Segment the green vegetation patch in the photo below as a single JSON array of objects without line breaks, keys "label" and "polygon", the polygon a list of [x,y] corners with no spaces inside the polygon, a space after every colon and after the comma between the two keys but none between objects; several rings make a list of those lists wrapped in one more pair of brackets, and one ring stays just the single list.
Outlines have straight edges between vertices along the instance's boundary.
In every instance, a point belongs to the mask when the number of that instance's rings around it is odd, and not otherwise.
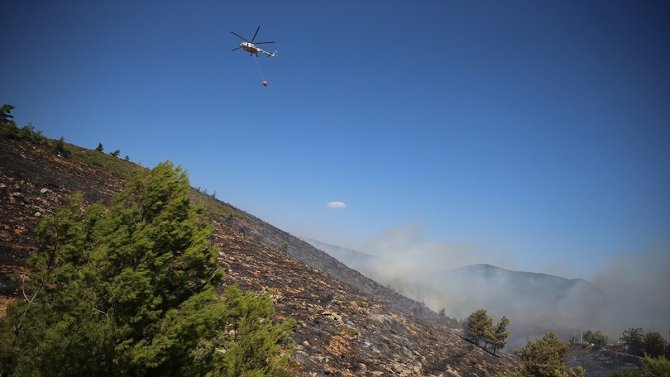
[{"label": "green vegetation patch", "polygon": [[465,327],[466,333],[478,346],[481,340],[484,342],[485,351],[490,344],[493,354],[495,355],[498,349],[502,349],[506,344],[510,332],[506,329],[510,322],[509,319],[503,316],[498,323],[494,325],[492,319],[484,309],[479,309],[469,315],[466,321]]},{"label": "green vegetation patch", "polygon": [[528,342],[526,346],[516,352],[521,359],[523,366],[505,373],[501,375],[504,377],[584,377],[585,373],[584,369],[580,367],[574,368],[567,368],[565,365],[565,360],[569,352],[569,347],[565,343],[561,342],[553,332],[548,332],[542,338]]}]

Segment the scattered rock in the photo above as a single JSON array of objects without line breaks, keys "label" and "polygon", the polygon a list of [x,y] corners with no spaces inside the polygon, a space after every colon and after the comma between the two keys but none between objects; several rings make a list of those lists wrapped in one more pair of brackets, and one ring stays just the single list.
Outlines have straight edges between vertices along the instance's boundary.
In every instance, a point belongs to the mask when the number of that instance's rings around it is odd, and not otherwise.
[{"label": "scattered rock", "polygon": [[449,366],[447,366],[446,374],[447,372],[449,376],[456,377],[461,377],[461,375],[455,370]]},{"label": "scattered rock", "polygon": [[341,324],[343,324],[342,316],[336,313],[329,311],[323,311],[321,314],[321,315],[329,318]]}]

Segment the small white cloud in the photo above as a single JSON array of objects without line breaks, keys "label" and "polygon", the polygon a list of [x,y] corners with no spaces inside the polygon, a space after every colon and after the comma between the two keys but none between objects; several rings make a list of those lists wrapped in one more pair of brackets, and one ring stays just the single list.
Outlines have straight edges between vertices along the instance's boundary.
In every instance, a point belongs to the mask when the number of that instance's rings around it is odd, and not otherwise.
[{"label": "small white cloud", "polygon": [[346,206],[344,202],[338,201],[335,201],[327,203],[327,207],[334,209],[338,209],[345,208]]}]

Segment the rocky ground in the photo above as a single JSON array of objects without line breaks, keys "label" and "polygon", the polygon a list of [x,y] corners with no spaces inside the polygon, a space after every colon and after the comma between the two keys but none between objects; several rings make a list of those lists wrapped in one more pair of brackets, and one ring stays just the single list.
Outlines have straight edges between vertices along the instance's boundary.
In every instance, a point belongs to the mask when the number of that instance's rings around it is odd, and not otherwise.
[{"label": "rocky ground", "polygon": [[[493,356],[463,339],[459,331],[442,326],[428,308],[379,285],[297,238],[213,198],[193,191],[194,200],[203,203],[207,209],[207,215],[214,224],[213,240],[221,249],[220,262],[227,275],[227,284],[238,283],[242,288],[269,293],[275,302],[277,319],[291,317],[297,320],[293,335],[297,346],[293,358],[297,374],[305,376],[488,376],[516,365],[515,358],[503,353]],[[41,217],[49,214],[74,191],[82,191],[88,203],[108,200],[112,194],[122,189],[124,182],[118,173],[95,165],[76,156],[63,157],[46,148],[0,135],[0,311],[6,302],[19,296],[21,287],[12,277],[19,273],[32,249],[33,229]],[[131,164],[120,160],[114,163]]]},{"label": "rocky ground", "polygon": [[[0,296],[5,298],[0,300],[0,305],[9,297],[18,295],[19,285],[12,279],[24,264],[32,249],[33,231],[41,217],[52,213],[53,209],[65,203],[69,195],[76,191],[83,192],[87,203],[108,200],[112,194],[123,189],[124,182],[104,171],[81,162],[68,159],[32,144],[9,139],[0,135]],[[0,311],[4,311],[4,306],[0,306]]]}]

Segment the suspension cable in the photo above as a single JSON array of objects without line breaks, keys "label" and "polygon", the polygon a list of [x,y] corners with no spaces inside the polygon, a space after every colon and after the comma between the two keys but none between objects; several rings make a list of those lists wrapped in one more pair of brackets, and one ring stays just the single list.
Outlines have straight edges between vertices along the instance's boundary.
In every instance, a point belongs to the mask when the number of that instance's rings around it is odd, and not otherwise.
[{"label": "suspension cable", "polygon": [[265,81],[265,78],[259,63],[258,61],[258,57],[255,55],[254,54],[254,58],[260,74],[263,81]]}]

